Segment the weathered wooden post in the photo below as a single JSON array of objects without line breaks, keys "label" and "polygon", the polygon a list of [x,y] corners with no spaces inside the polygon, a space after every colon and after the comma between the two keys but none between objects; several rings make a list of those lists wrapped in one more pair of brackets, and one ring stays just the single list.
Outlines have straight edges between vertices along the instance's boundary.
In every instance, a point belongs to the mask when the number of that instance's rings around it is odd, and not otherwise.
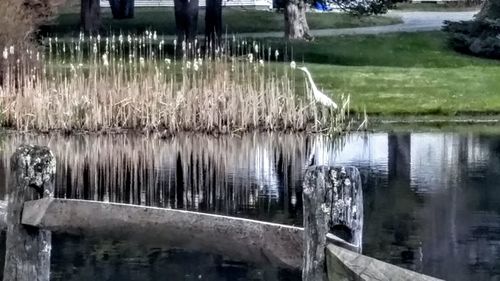
[{"label": "weathered wooden post", "polygon": [[23,145],[18,148],[11,159],[11,173],[9,185],[9,194],[7,212],[7,226],[6,253],[4,272],[4,281],[48,281],[50,274],[51,235],[50,231],[41,230],[37,228],[21,225],[23,206],[25,201],[38,199],[42,197],[52,197],[54,189],[54,178],[56,167],[56,162],[55,158],[49,149],[45,147],[27,145]]},{"label": "weathered wooden post", "polygon": [[303,204],[304,236],[304,250],[302,272],[302,281],[327,281],[325,263],[325,253],[328,217],[327,210],[325,202],[328,186],[331,182],[326,179],[326,171],[327,167],[323,166],[312,166],[306,171],[303,186]]},{"label": "weathered wooden post", "polygon": [[361,180],[358,170],[354,167],[341,167],[313,166],[308,168],[305,174],[303,188],[304,232],[303,281],[318,281],[327,280],[325,256],[326,242],[326,234],[330,232],[355,245],[360,253],[361,249],[363,216],[363,204]]}]

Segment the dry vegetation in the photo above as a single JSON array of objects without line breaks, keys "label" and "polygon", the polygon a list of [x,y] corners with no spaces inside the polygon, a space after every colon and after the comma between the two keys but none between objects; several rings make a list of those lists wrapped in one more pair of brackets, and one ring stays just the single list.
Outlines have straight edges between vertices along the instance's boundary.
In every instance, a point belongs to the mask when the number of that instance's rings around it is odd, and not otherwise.
[{"label": "dry vegetation", "polygon": [[[133,129],[168,132],[191,131],[214,133],[230,133],[254,130],[325,131],[339,131],[345,129],[348,104],[338,98],[337,102],[342,105],[338,112],[316,104],[307,95],[297,94],[294,80],[290,78],[294,70],[288,65],[270,63],[278,59],[280,54],[251,42],[242,41],[224,45],[232,47],[202,51],[196,43],[176,45],[179,59],[165,57],[165,42],[159,42],[154,33],[147,33],[139,36],[85,37],[63,42],[57,38],[48,39],[46,56],[27,50],[18,50],[27,59],[19,61],[11,57],[11,50],[5,48],[3,60],[8,62],[6,83],[0,92],[0,111],[3,116],[1,125],[23,130],[99,131],[113,129]],[[32,60],[44,60],[41,69],[23,62]]]}]

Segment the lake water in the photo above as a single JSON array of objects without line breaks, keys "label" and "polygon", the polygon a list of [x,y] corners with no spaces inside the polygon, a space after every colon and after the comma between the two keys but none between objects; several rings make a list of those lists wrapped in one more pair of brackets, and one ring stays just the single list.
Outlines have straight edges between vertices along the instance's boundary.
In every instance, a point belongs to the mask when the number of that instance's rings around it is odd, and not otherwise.
[{"label": "lake water", "polygon": [[[3,137],[3,145],[0,154],[0,195],[5,195],[9,166],[8,159],[16,147],[23,143],[49,145],[58,159],[56,197],[78,198],[193,210],[298,225],[302,224],[301,181],[304,169],[310,164],[351,165],[358,167],[363,181],[364,207],[363,253],[409,269],[449,280],[500,280],[500,134],[487,133],[425,132],[357,134],[335,140],[317,136],[277,134],[259,134],[218,138],[188,134],[170,138],[129,134],[64,136],[10,134]],[[300,273],[264,265],[250,264],[207,253],[149,247],[128,242],[58,235],[54,238],[52,268],[53,280],[158,280],[162,276],[177,276],[171,280],[300,280]]]}]

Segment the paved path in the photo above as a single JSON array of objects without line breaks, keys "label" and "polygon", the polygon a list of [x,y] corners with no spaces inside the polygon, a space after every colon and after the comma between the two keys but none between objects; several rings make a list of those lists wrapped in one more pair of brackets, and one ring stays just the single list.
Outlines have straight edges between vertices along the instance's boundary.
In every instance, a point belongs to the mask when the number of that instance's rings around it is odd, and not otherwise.
[{"label": "paved path", "polygon": [[[458,21],[467,20],[471,20],[478,11],[454,12],[410,12],[390,11],[387,16],[400,17],[404,23],[392,25],[354,28],[328,29],[312,30],[311,32],[314,37],[342,35],[365,34],[375,34],[397,32],[408,32],[427,31],[440,30],[445,20]],[[266,38],[279,38],[284,37],[284,32],[263,32],[259,33],[243,33],[238,35],[242,37]],[[310,17],[315,15],[309,15]]]}]

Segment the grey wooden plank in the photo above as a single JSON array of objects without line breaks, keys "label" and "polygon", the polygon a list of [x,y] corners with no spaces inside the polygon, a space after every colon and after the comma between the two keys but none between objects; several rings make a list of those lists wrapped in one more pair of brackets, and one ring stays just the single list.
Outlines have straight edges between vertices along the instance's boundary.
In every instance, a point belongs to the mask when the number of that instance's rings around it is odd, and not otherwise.
[{"label": "grey wooden plank", "polygon": [[[58,232],[78,234],[103,235],[110,238],[131,239],[166,246],[189,249],[202,249],[208,252],[220,254],[240,260],[262,263],[271,263],[275,265],[294,268],[300,268],[302,258],[303,228],[254,220],[186,211],[115,203],[111,203],[82,200],[46,198],[25,203],[22,220],[24,224]],[[329,234],[328,241],[351,248],[355,246]]]},{"label": "grey wooden plank", "polygon": [[350,280],[363,281],[370,281],[374,280],[387,281],[437,281],[442,280],[429,276],[425,275],[396,266],[379,260],[350,251],[332,244],[329,244],[326,251],[328,276],[330,281],[346,281]]}]

